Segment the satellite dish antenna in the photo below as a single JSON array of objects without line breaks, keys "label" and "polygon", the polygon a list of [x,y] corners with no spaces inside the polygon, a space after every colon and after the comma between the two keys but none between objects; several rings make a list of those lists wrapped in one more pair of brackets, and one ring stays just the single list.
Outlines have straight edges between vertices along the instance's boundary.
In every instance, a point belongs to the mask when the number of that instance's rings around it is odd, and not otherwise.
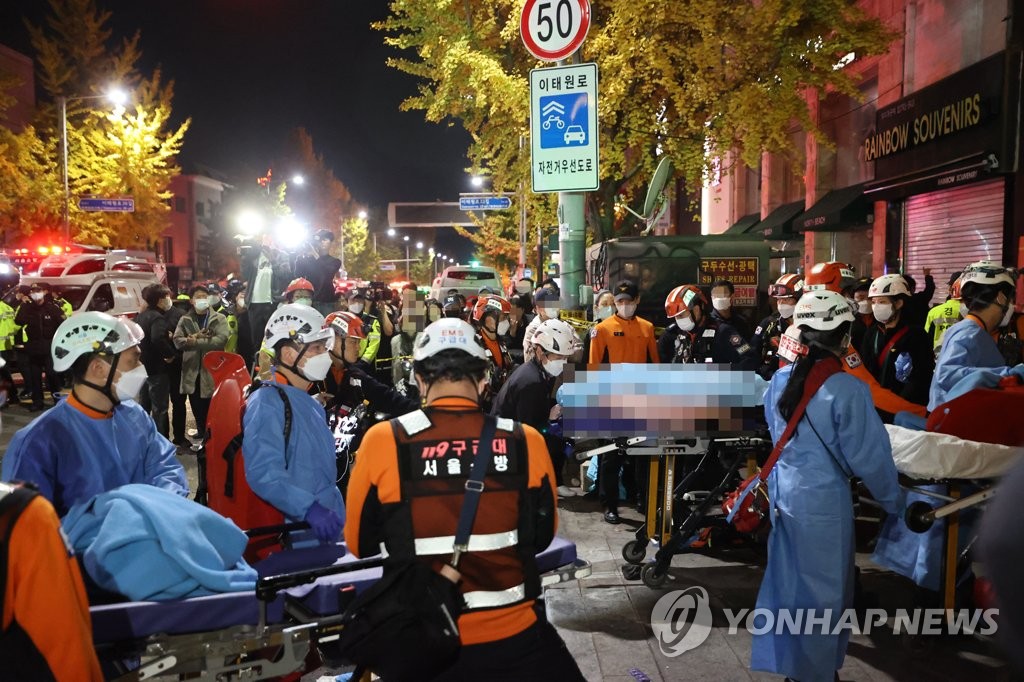
[{"label": "satellite dish antenna", "polygon": [[645,228],[641,235],[646,237],[668,209],[669,203],[669,196],[665,189],[673,174],[674,169],[671,159],[666,156],[661,159],[658,165],[648,189],[644,204],[642,215],[632,211],[628,206],[622,205],[626,210],[644,223]]}]

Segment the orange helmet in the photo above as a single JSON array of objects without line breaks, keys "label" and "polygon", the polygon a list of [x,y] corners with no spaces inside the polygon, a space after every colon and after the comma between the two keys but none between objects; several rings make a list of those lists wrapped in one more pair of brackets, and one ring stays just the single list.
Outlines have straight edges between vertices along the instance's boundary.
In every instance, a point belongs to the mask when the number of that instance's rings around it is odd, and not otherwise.
[{"label": "orange helmet", "polygon": [[770,285],[769,290],[769,295],[774,298],[799,298],[805,284],[798,274],[793,273],[785,274],[778,278],[774,284]]},{"label": "orange helmet", "polygon": [[707,308],[707,300],[699,288],[693,285],[680,285],[672,290],[666,298],[665,303],[666,315],[671,319],[677,317],[685,310],[691,310],[694,304],[698,303],[702,306],[702,310]]},{"label": "orange helmet", "polygon": [[814,265],[804,279],[804,291],[816,291],[827,290],[839,293],[856,282],[856,276],[847,264],[839,262],[825,262]]},{"label": "orange helmet", "polygon": [[307,290],[312,292],[316,289],[309,280],[300,277],[292,280],[284,292],[286,297],[290,299],[293,293],[297,291]]},{"label": "orange helmet", "polygon": [[508,300],[500,296],[484,294],[477,298],[472,311],[472,319],[477,323],[481,322],[485,314],[490,311],[494,311],[499,315],[511,313],[511,306]]},{"label": "orange helmet", "polygon": [[332,328],[338,336],[344,338],[348,337],[360,339],[366,339],[367,335],[362,318],[354,313],[346,311],[337,311],[329,314],[325,319],[324,328]]}]

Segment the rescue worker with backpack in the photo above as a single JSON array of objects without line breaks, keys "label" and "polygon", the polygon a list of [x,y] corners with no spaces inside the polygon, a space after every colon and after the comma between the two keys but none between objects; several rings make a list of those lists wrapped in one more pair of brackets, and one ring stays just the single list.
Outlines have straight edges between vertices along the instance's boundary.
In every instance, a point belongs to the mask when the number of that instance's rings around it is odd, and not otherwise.
[{"label": "rescue worker with backpack", "polygon": [[60,520],[49,502],[31,486],[18,483],[0,483],[0,574],[0,611],[2,615],[0,634],[0,667],[6,680],[46,680],[99,682],[104,679],[93,647],[89,605],[77,558],[61,530]]},{"label": "rescue worker with backpack", "polygon": [[143,331],[134,322],[98,312],[90,311],[77,314],[59,326],[52,342],[52,360],[56,372],[70,371],[74,384],[69,397],[16,433],[2,460],[2,477],[4,481],[21,480],[34,483],[62,518],[72,506],[89,501],[96,495],[130,483],[145,483],[187,496],[189,489],[184,469],[176,458],[176,447],[158,432],[154,420],[134,401],[147,378],[139,347]]},{"label": "rescue worker with backpack", "polygon": [[769,289],[769,295],[776,303],[776,312],[763,319],[755,329],[751,342],[751,353],[759,362],[756,372],[767,381],[779,368],[778,349],[781,336],[792,323],[795,307],[803,291],[803,282],[800,276],[794,273],[783,274]]},{"label": "rescue worker with backpack", "polygon": [[922,327],[910,324],[905,315],[907,303],[910,299],[911,292],[903,276],[898,274],[888,274],[877,278],[872,282],[869,292],[875,324],[866,331],[859,351],[868,369],[883,387],[914,403],[925,405],[928,401],[928,392],[934,368],[934,356],[931,343]]},{"label": "rescue worker with backpack", "polygon": [[247,400],[243,420],[242,446],[246,481],[255,494],[281,512],[288,522],[307,521],[319,543],[325,544],[338,542],[345,519],[345,504],[337,487],[334,439],[328,427],[324,407],[308,393],[311,384],[324,380],[331,367],[331,357],[328,353],[334,341],[332,328],[324,326],[324,317],[309,305],[285,304],[276,309],[265,327],[264,346],[272,352],[273,362],[270,385],[279,390],[260,389],[252,392]]},{"label": "rescue worker with backpack", "polygon": [[[427,326],[414,349],[414,374],[427,406],[412,413],[372,427],[365,436],[356,462],[349,486],[349,517],[345,532],[348,549],[356,556],[372,556],[386,548],[385,577],[414,561],[444,575],[451,575],[450,559],[468,477],[478,451],[488,469],[476,489],[482,489],[466,550],[457,566],[457,584],[466,604],[456,620],[462,646],[453,665],[437,675],[422,675],[434,680],[584,680],[582,675],[554,627],[537,616],[536,600],[541,591],[535,555],[551,542],[557,528],[555,479],[543,437],[532,427],[486,416],[480,408],[489,360],[471,325],[459,319],[444,319]],[[402,647],[414,648],[417,642],[393,642],[396,656],[409,655]]]},{"label": "rescue worker with backpack", "polygon": [[755,607],[776,614],[804,609],[831,616],[822,629],[795,635],[784,628],[773,628],[753,636],[751,669],[772,672],[803,682],[831,682],[843,664],[850,630],[842,628],[832,634],[845,609],[853,608],[855,561],[854,518],[850,478],[861,478],[881,507],[891,514],[901,511],[903,498],[886,429],[874,409],[869,390],[862,383],[841,370],[841,359],[849,343],[854,314],[845,298],[840,293],[825,290],[805,292],[795,308],[794,329],[786,331],[798,358],[774,374],[764,399],[766,417],[775,447],[765,467],[770,469],[767,479],[771,527],[768,543],[768,562]]}]

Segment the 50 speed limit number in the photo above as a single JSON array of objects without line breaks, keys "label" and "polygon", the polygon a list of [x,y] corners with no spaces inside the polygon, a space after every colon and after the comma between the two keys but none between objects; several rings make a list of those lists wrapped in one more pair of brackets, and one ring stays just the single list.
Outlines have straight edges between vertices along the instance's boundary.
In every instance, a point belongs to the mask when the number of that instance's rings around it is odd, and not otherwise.
[{"label": "50 speed limit number", "polygon": [[539,60],[554,62],[566,59],[579,49],[589,31],[591,16],[589,0],[527,0],[521,18],[521,33],[523,41],[528,51]]}]

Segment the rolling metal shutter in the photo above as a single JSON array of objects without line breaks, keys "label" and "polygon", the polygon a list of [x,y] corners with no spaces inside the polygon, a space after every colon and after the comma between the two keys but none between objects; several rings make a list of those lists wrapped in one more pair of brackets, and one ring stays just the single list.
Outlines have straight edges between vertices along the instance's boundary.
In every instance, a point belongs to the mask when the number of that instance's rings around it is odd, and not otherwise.
[{"label": "rolling metal shutter", "polygon": [[932,305],[944,302],[947,291],[945,285],[952,273],[961,270],[969,263],[980,260],[1002,261],[1003,249],[1004,179],[909,197],[905,204],[905,270],[917,279],[919,287],[923,285],[922,269],[930,268],[937,286]]}]

